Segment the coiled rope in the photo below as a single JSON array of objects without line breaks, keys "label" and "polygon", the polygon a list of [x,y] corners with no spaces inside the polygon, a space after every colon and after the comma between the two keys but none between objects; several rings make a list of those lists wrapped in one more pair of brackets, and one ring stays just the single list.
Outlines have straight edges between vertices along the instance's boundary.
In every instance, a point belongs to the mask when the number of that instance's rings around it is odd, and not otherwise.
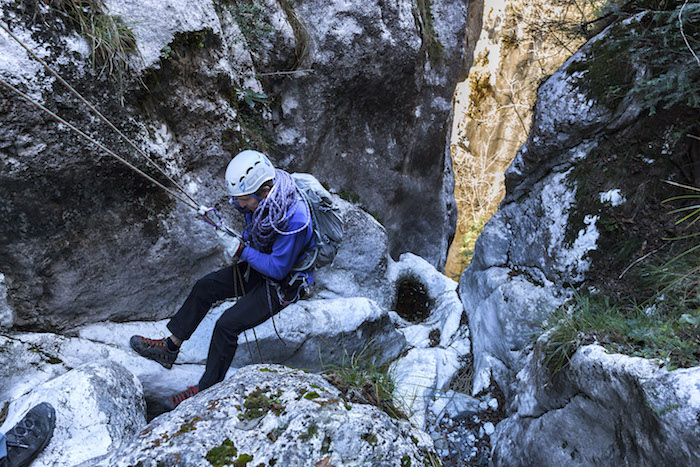
[{"label": "coiled rope", "polygon": [[261,200],[257,209],[253,212],[251,222],[247,229],[250,234],[250,243],[253,248],[264,253],[269,253],[277,235],[293,235],[305,230],[308,226],[312,216],[308,215],[306,223],[298,229],[286,231],[289,220],[294,213],[293,207],[299,198],[297,194],[298,188],[290,174],[280,169],[276,169],[274,183],[267,197]]}]

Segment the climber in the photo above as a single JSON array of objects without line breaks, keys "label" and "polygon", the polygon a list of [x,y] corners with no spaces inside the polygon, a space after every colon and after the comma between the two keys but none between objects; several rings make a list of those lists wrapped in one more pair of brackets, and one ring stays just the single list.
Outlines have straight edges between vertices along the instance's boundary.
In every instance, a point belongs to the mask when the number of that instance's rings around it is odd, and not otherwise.
[{"label": "climber", "polygon": [[0,467],[21,467],[28,466],[48,443],[52,436],[55,425],[55,410],[50,404],[43,402],[30,409],[20,422],[15,425],[7,434],[0,432]]},{"label": "climber", "polygon": [[170,369],[177,358],[181,343],[190,337],[214,303],[224,299],[240,297],[235,304],[224,312],[216,323],[211,340],[204,373],[198,384],[163,400],[164,409],[172,410],[184,400],[223,380],[236,352],[239,334],[262,323],[289,304],[303,298],[309,285],[313,282],[313,272],[293,273],[293,268],[315,244],[311,213],[300,195],[290,174],[274,167],[264,154],[251,150],[246,150],[233,157],[226,170],[225,179],[232,203],[246,218],[246,226],[241,239],[216,230],[226,245],[224,253],[231,265],[209,274],[198,280],[182,306],[166,326],[172,334],[166,338],[156,340],[133,335],[129,343],[136,352]]}]

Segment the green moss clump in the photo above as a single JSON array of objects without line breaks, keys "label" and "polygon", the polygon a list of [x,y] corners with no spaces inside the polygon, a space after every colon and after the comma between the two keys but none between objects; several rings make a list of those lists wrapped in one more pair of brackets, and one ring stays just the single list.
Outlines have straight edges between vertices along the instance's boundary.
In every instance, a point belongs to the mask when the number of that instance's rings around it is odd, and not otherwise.
[{"label": "green moss clump", "polygon": [[610,32],[610,40],[600,40],[593,44],[587,59],[572,63],[567,71],[571,74],[580,73],[580,78],[576,81],[579,87],[587,91],[588,95],[614,112],[624,98],[632,89],[635,71],[634,65],[629,59],[628,49],[631,45],[628,40],[623,39],[622,33],[623,26],[617,25]]},{"label": "green moss clump", "polygon": [[218,467],[230,464],[234,461],[234,457],[237,456],[237,450],[230,439],[227,437],[221,445],[213,448],[207,452],[206,458],[213,466]]},{"label": "green moss clump", "polygon": [[436,32],[434,28],[434,18],[432,12],[431,0],[417,0],[417,9],[414,10],[414,16],[421,32],[422,40],[422,46],[427,52],[430,62],[434,64],[442,58],[444,53],[444,46],[439,40]]},{"label": "green moss clump", "polygon": [[241,454],[233,463],[233,467],[246,467],[249,462],[252,462],[253,458],[253,456],[249,454]]},{"label": "green moss clump", "polygon": [[316,424],[312,422],[311,423],[306,432],[301,435],[300,434],[300,439],[304,441],[308,441],[310,439],[318,433],[318,428]]},{"label": "green moss clump", "polygon": [[361,440],[362,439],[372,446],[376,446],[378,439],[376,435],[372,433],[366,433],[362,435],[361,436]]},{"label": "green moss clump", "polygon": [[[695,109],[700,108],[700,69],[693,54],[689,51],[685,40],[697,43],[700,38],[700,5],[688,6],[683,13],[683,23],[679,21],[681,2],[628,2],[625,6],[631,6],[634,11],[613,11],[619,21],[611,27],[606,37],[591,44],[588,55],[585,60],[572,63],[567,70],[570,74],[579,73],[578,86],[588,91],[589,96],[615,111],[624,98],[629,95],[637,96],[638,102],[653,115],[659,108],[668,109],[679,103]],[[642,13],[623,23],[622,18],[641,11]]]},{"label": "green moss clump", "polygon": [[161,59],[165,53],[168,57],[175,55],[179,56],[186,50],[198,50],[218,44],[218,40],[210,28],[206,28],[196,31],[191,31],[176,33],[173,39],[161,52]]},{"label": "green moss clump", "polygon": [[201,419],[198,417],[194,417],[193,419],[189,421],[182,424],[179,430],[176,434],[182,434],[190,432],[194,430],[196,430],[195,423],[197,421]]},{"label": "green moss clump", "polygon": [[326,454],[330,452],[331,438],[326,434],[322,443],[321,452],[322,454]]},{"label": "green moss clump", "polygon": [[310,392],[309,392],[304,395],[304,398],[308,400],[312,400],[316,398],[320,397],[318,393],[314,391]]},{"label": "green moss clump", "polygon": [[281,394],[279,390],[276,395],[271,398],[261,389],[256,389],[245,399],[244,404],[245,411],[239,415],[239,420],[252,420],[263,416],[267,413],[271,411],[276,415],[278,415],[286,408],[278,399]]}]

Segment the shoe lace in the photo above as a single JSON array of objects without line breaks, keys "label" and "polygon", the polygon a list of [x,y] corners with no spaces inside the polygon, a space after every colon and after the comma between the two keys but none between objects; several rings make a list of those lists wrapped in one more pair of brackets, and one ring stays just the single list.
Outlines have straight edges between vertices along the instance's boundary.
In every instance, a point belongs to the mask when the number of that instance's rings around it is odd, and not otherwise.
[{"label": "shoe lace", "polygon": [[167,349],[167,345],[165,339],[166,338],[160,339],[153,339],[142,337],[142,341],[149,347],[163,347]]},{"label": "shoe lace", "polygon": [[34,422],[28,419],[22,421],[15,426],[6,438],[6,445],[8,446],[22,448],[30,448],[29,444],[25,444],[25,439],[29,434],[35,426]]}]

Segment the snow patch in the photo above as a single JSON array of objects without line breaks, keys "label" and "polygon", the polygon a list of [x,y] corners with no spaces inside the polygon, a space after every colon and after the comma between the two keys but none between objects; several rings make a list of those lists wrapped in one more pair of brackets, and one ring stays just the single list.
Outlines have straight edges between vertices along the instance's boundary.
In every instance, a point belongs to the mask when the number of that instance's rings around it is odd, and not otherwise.
[{"label": "snow patch", "polygon": [[627,199],[622,193],[620,189],[614,189],[609,191],[600,193],[599,195],[601,203],[610,203],[614,208],[624,203]]}]

